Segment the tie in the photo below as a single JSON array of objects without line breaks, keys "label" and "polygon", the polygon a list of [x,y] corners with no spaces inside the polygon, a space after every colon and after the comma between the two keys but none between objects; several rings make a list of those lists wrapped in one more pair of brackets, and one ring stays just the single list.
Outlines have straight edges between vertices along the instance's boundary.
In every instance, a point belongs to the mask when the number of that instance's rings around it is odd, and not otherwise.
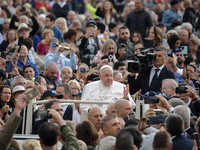
[{"label": "tie", "polygon": [[155,88],[158,77],[158,75],[157,74],[160,69],[155,69],[155,73],[151,82],[150,89],[150,90],[154,90],[154,88]]}]

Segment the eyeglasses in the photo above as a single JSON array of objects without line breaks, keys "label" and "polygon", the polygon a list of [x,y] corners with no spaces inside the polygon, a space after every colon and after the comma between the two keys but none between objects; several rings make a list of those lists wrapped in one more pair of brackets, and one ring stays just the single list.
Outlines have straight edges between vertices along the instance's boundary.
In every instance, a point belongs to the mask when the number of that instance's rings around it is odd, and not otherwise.
[{"label": "eyeglasses", "polygon": [[8,33],[8,35],[15,35],[15,33]]},{"label": "eyeglasses", "polygon": [[180,48],[176,48],[178,49],[175,49],[175,51],[182,51],[184,49]]}]

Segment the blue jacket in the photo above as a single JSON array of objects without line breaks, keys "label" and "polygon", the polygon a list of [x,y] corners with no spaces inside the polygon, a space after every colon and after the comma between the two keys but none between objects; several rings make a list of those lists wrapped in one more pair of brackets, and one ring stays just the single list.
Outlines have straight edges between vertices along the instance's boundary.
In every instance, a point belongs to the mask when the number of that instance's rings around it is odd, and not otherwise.
[{"label": "blue jacket", "polygon": [[178,20],[182,21],[182,13],[180,11],[176,12],[171,8],[169,9],[168,10],[164,12],[162,20],[162,22],[167,28],[167,30],[171,29],[171,24],[174,20],[178,19]]},{"label": "blue jacket", "polygon": [[[33,67],[35,71],[35,76],[39,75],[39,72],[37,66],[33,63],[27,59],[26,65],[30,65],[33,66]],[[20,61],[22,60],[18,59],[17,64],[18,67],[23,68],[25,65]]]},{"label": "blue jacket", "polygon": [[62,56],[59,52],[54,53],[54,54],[50,52],[45,56],[45,66],[51,61],[53,61],[57,64],[59,60],[59,56],[61,56],[61,60],[63,68],[65,66],[70,66],[68,67],[74,68],[76,65],[76,58],[75,54],[71,54],[70,52],[70,59],[66,58],[63,54]]},{"label": "blue jacket", "polygon": [[[176,75],[176,81],[179,83],[181,83],[185,81],[185,80],[182,75]],[[192,80],[190,80],[190,87],[191,85],[194,89],[195,87]]]}]

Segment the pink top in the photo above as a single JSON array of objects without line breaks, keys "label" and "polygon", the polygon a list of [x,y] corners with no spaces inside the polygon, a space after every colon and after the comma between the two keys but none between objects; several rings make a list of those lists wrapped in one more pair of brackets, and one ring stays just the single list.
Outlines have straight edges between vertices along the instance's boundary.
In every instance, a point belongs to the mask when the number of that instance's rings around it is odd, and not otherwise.
[{"label": "pink top", "polygon": [[41,41],[40,41],[37,46],[37,53],[40,55],[46,55],[49,51],[49,46],[46,44],[42,44]]}]

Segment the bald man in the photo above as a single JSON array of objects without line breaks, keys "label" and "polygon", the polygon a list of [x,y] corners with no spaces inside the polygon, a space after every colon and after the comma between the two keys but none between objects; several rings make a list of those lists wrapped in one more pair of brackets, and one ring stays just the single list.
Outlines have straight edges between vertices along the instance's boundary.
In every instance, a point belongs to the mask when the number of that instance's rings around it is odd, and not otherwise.
[{"label": "bald man", "polygon": [[101,108],[97,106],[93,107],[89,110],[88,120],[94,125],[94,126],[98,133],[100,131],[101,127],[101,122],[104,116],[103,112]]},{"label": "bald man", "polygon": [[[124,85],[115,81],[113,81],[113,71],[112,67],[108,65],[105,65],[100,68],[99,73],[100,80],[95,82],[89,83],[84,87],[83,92],[81,99],[82,100],[86,100],[91,101],[89,100],[98,101],[112,101],[114,102],[118,100],[119,99],[126,99],[130,101],[131,101],[131,103],[135,104],[129,93],[129,89]],[[82,111],[88,113],[88,110],[90,107],[97,106],[96,104],[81,104],[80,107]],[[101,107],[102,109],[102,105],[98,105]],[[105,112],[105,109],[104,110]]]},{"label": "bald man", "polygon": [[58,83],[57,77],[55,76],[58,71],[57,64],[54,62],[52,61],[48,63],[45,68],[44,72],[42,72],[41,71],[40,76],[44,77],[47,83],[48,84],[49,84],[51,89],[54,90],[56,90]]},{"label": "bald man", "polygon": [[113,102],[109,104],[107,110],[106,111],[106,115],[109,116],[115,116],[116,115],[115,110],[115,102]]},{"label": "bald man", "polygon": [[127,118],[130,113],[133,113],[133,109],[131,103],[129,101],[125,100],[118,100],[115,104],[115,109],[117,117],[126,118]]}]

